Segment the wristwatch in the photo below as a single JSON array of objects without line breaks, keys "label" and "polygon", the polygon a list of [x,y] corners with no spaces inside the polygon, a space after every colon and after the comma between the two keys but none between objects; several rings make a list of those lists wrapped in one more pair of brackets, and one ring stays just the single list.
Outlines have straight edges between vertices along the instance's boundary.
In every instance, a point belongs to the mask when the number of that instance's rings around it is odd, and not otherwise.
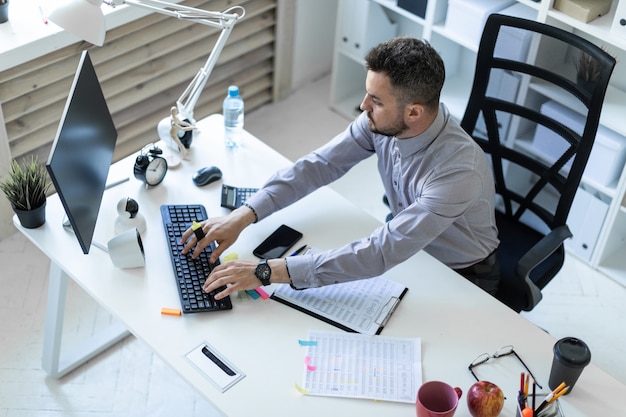
[{"label": "wristwatch", "polygon": [[255,270],[255,275],[261,282],[263,286],[270,285],[271,267],[267,264],[267,259],[261,259]]}]

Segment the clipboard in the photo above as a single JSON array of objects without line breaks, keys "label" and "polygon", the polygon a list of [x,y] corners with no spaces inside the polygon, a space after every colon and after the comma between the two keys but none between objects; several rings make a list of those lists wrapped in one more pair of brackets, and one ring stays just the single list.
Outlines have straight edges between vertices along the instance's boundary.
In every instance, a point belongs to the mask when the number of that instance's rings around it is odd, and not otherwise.
[{"label": "clipboard", "polygon": [[280,284],[270,298],[288,306],[348,332],[372,335],[380,335],[390,319],[400,302],[408,291],[408,288],[398,283],[382,277],[376,277],[316,288],[312,288],[301,290],[295,290],[286,284]]}]

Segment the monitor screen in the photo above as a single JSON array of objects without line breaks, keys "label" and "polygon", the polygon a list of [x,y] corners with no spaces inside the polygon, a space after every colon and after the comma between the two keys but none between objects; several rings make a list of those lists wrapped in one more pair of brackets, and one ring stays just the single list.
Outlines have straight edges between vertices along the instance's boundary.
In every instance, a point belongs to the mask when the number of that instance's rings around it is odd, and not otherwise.
[{"label": "monitor screen", "polygon": [[102,196],[105,189],[109,168],[111,164],[117,138],[117,133],[93,66],[87,51],[83,51],[46,166],[82,250],[85,255],[89,252],[100,207]]}]

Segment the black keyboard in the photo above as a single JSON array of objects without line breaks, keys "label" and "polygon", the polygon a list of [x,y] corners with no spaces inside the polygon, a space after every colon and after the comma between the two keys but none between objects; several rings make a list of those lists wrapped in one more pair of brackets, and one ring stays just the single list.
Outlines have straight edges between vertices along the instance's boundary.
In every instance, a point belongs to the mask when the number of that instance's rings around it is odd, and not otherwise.
[{"label": "black keyboard", "polygon": [[190,313],[228,310],[232,309],[231,297],[226,297],[220,300],[214,300],[214,294],[224,289],[225,287],[219,288],[211,293],[207,293],[202,290],[202,286],[206,278],[213,268],[219,264],[219,260],[212,266],[208,260],[216,244],[212,243],[203,250],[198,258],[192,259],[190,254],[184,255],[180,253],[184,246],[180,242],[181,236],[191,225],[194,220],[198,222],[207,219],[206,209],[201,205],[161,205],[161,211],[162,219],[170,252],[170,256],[174,270],[183,313]]}]

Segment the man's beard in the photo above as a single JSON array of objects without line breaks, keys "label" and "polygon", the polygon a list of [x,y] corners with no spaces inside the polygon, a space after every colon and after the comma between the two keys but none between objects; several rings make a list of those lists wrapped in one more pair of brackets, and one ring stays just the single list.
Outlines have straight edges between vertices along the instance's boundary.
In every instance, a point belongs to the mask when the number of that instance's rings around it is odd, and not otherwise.
[{"label": "man's beard", "polygon": [[386,136],[396,137],[404,132],[408,130],[408,126],[406,124],[403,119],[400,118],[395,121],[392,125],[385,128],[377,128],[371,118],[368,113],[368,121],[369,119],[368,127],[372,133],[380,134]]}]

